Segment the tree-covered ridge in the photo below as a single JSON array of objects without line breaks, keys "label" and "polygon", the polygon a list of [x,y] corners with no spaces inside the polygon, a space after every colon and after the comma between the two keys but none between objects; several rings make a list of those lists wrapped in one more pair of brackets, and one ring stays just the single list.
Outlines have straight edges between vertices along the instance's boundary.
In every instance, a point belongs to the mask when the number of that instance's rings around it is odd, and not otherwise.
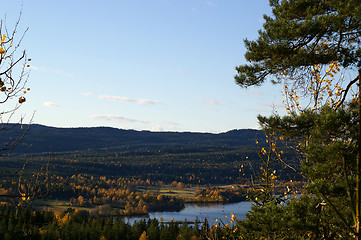
[{"label": "tree-covered ridge", "polygon": [[[155,147],[171,148],[215,146],[222,147],[227,147],[254,146],[255,139],[262,140],[264,137],[263,131],[250,129],[234,130],[219,134],[187,132],[154,132],[146,131],[126,130],[107,127],[77,128],[59,128],[43,126],[43,125],[32,124],[27,134],[14,152],[32,153],[39,152],[64,152],[78,150],[98,150],[116,148],[125,150],[146,149],[151,149]],[[8,130],[3,132],[0,138],[0,143],[8,141],[12,137],[22,132],[22,124],[10,124]]]}]

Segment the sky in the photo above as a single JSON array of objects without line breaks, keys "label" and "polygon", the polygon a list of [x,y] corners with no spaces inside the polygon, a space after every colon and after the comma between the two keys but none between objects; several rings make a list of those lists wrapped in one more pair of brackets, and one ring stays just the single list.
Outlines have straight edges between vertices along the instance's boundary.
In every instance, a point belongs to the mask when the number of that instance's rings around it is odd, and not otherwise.
[{"label": "sky", "polygon": [[6,19],[6,25],[10,30],[14,25],[22,8],[22,14],[20,24],[17,30],[19,35],[28,28],[21,47],[26,50],[27,57],[31,58],[30,75],[27,86],[31,89],[26,95],[27,100],[17,112],[17,117],[24,116],[28,120],[34,112],[34,123],[57,127],[87,127],[106,126],[124,129],[159,131],[180,131],[220,133],[235,129],[258,128],[257,114],[269,116],[275,110],[282,111],[282,86],[267,84],[260,87],[240,88],[235,82],[236,66],[245,64],[244,54],[246,50],[243,42],[245,38],[252,40],[257,38],[258,30],[262,28],[264,14],[271,14],[268,0],[136,0],[64,0],[60,1],[44,0],[2,0],[1,19]]}]

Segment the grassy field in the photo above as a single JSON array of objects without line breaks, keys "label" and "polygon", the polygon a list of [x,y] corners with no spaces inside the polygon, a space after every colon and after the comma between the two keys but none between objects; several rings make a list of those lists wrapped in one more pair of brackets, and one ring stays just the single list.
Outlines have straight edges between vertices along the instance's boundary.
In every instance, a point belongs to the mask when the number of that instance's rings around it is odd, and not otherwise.
[{"label": "grassy field", "polygon": [[141,188],[138,190],[143,191],[146,193],[153,193],[162,194],[167,196],[171,196],[184,199],[186,201],[184,202],[190,201],[195,198],[196,193],[199,188],[194,187],[190,188],[184,188],[180,189],[170,185],[166,185],[162,186],[155,186],[153,187]]}]

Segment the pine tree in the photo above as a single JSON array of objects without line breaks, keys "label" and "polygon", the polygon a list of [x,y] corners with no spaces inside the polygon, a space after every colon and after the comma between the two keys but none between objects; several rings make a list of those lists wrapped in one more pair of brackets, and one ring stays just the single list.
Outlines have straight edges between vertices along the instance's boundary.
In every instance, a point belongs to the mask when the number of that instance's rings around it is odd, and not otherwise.
[{"label": "pine tree", "polygon": [[342,1],[326,0],[270,0],[270,4],[272,8],[273,17],[264,15],[265,22],[263,27],[264,29],[259,31],[259,38],[254,41],[245,40],[247,51],[244,58],[252,64],[237,66],[238,75],[235,78],[238,84],[243,87],[262,84],[271,75],[276,79],[286,73],[294,75],[298,73],[304,75],[305,71],[310,71],[312,66],[316,64],[328,64],[334,61],[340,62],[343,67],[361,67],[361,5],[359,0],[346,0]]},{"label": "pine tree", "polygon": [[157,219],[149,219],[147,225],[148,225],[147,230],[146,229],[147,234],[151,240],[155,240],[160,238],[160,234],[159,223]]},{"label": "pine tree", "polygon": [[[349,96],[351,87],[359,82],[358,91],[353,98],[359,101],[356,112],[361,112],[361,21],[361,2],[357,0],[336,1],[332,0],[270,0],[273,16],[264,16],[265,21],[263,29],[259,31],[259,37],[254,41],[244,40],[247,50],[245,57],[249,64],[241,65],[236,68],[238,73],[235,77],[237,84],[243,87],[247,87],[261,84],[268,80],[274,83],[285,83],[286,97],[296,103],[287,109],[293,118],[289,123],[298,120],[297,124],[291,125],[302,134],[308,133],[317,138],[317,131],[308,132],[312,127],[306,118],[294,117],[298,114],[291,110],[300,110],[297,92],[288,90],[288,85],[301,87],[303,94],[313,97],[315,110],[317,112],[322,88],[314,89],[314,82],[320,86],[329,79],[320,77],[320,72],[326,71],[325,76],[334,78],[334,72],[328,72],[327,66],[335,71],[335,75],[340,72],[339,67],[355,76],[343,79],[344,88],[334,84],[332,89],[328,91],[329,96],[340,96],[337,100],[331,99],[331,106],[333,111],[345,107],[345,102]],[[348,168],[354,167],[355,184],[349,183],[349,202],[348,206],[353,212],[353,224],[348,221],[335,206],[333,201],[329,200],[327,205],[331,205],[348,230],[359,239],[361,238],[361,114],[357,114],[357,120],[355,124],[358,128],[355,139],[355,152],[353,161],[349,162]],[[321,149],[322,141],[309,143],[306,141],[304,151],[313,147],[314,153]],[[305,157],[321,160],[324,156],[320,154]],[[312,165],[318,172],[322,170],[317,165]],[[298,138],[294,130],[293,138]],[[342,124],[334,126],[337,130]],[[300,111],[302,115],[306,111]],[[322,184],[316,181],[315,184]],[[332,153],[336,153],[334,148]],[[333,144],[329,146],[337,146]]]}]

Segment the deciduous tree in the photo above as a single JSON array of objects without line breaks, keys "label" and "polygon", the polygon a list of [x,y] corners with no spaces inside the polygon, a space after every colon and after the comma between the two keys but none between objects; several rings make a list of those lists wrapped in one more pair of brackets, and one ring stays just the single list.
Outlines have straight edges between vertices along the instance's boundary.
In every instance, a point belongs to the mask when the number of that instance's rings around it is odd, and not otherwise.
[{"label": "deciduous tree", "polygon": [[[31,59],[27,58],[26,51],[21,49],[21,44],[27,31],[27,29],[20,35],[17,34],[21,16],[21,11],[19,17],[14,26],[10,28],[6,20],[0,20],[0,104],[2,108],[0,111],[0,130],[5,131],[11,128],[20,128],[16,131],[19,135],[12,136],[0,146],[0,152],[6,153],[16,147],[23,138],[28,130],[32,121],[32,117],[28,124],[23,122],[25,118],[22,116],[15,120],[15,114],[26,100],[25,95],[31,89],[26,87],[28,80],[30,63]],[[40,190],[40,175],[47,175],[41,170],[40,174],[35,172],[31,178],[24,181],[23,168],[20,172],[19,181],[18,194],[0,195],[2,196],[14,198],[14,197],[19,199],[20,203],[31,203],[35,195],[37,195]],[[25,162],[24,167],[27,166]]]},{"label": "deciduous tree", "polygon": [[[0,112],[0,130],[5,130],[11,127],[9,123],[14,121],[14,114],[26,100],[24,95],[31,89],[25,87],[28,80],[29,74],[28,68],[30,67],[29,63],[32,59],[27,58],[26,51],[20,48],[23,39],[27,30],[22,35],[18,36],[18,27],[20,20],[20,16],[12,30],[9,29],[6,21],[0,19],[0,34],[1,38],[0,45],[0,104],[4,107]],[[0,146],[1,151],[13,149],[20,141],[24,136],[24,132],[26,132],[27,128],[23,128],[23,133],[18,136],[14,136],[4,145]],[[21,124],[23,123],[23,117],[16,121]]]}]

